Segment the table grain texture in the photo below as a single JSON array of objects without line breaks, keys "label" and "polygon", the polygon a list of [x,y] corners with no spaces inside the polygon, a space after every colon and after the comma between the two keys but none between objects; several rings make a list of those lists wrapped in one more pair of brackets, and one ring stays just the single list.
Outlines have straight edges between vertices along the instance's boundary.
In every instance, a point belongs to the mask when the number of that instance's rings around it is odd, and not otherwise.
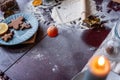
[{"label": "table grain texture", "polygon": [[[109,9],[107,6],[110,1],[111,0],[95,0],[97,5],[96,7],[97,7],[99,12],[96,15],[100,17],[105,22],[105,28],[88,30],[82,30],[75,28],[63,28],[67,26],[65,25],[64,24],[62,28],[59,27],[59,35],[55,38],[51,38],[46,35],[46,31],[49,26],[45,25],[41,23],[38,32],[36,42],[35,44],[27,45],[20,45],[7,47],[5,46],[1,46],[0,49],[0,69],[4,72],[13,80],[69,80],[79,72],[81,71],[91,57],[102,42],[106,37],[110,31],[110,29],[114,24],[116,22],[119,15],[119,11],[115,11],[113,10],[109,11]],[[26,3],[22,4],[23,5]]]}]

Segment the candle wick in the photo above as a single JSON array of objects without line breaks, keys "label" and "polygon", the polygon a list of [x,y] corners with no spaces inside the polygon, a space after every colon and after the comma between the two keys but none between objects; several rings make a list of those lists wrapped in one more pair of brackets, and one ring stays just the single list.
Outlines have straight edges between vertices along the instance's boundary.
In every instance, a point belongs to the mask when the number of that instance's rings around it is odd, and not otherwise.
[{"label": "candle wick", "polygon": [[100,67],[104,66],[105,62],[105,60],[103,56],[101,56],[98,60],[98,66],[102,66]]}]

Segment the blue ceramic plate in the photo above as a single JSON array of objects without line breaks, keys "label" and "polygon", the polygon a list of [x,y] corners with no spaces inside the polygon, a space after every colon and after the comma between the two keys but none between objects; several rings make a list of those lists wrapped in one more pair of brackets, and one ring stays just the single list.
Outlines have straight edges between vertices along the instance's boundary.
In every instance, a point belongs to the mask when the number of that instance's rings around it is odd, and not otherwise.
[{"label": "blue ceramic plate", "polygon": [[38,28],[38,22],[36,18],[31,14],[25,13],[17,13],[19,14],[15,14],[5,19],[3,22],[7,23],[7,24],[11,22],[11,20],[13,20],[21,16],[23,16],[24,17],[26,22],[30,23],[31,27],[31,28],[23,30],[17,30],[11,29],[11,31],[14,31],[14,35],[12,39],[7,42],[3,41],[0,37],[0,44],[5,45],[16,45],[21,43],[27,40],[33,36],[36,32]]}]

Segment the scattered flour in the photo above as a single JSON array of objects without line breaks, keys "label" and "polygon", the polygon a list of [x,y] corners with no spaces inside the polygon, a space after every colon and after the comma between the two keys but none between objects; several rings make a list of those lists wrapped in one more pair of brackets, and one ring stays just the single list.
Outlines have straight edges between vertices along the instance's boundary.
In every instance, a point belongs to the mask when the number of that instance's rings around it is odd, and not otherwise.
[{"label": "scattered flour", "polygon": [[[53,8],[52,12],[52,16],[55,21],[59,23],[64,23],[72,21],[79,18],[80,16],[81,18],[81,14],[84,10],[85,11],[84,5],[86,5],[81,2],[82,1],[84,0],[66,0],[62,2],[63,3],[59,5]],[[59,6],[60,8],[57,7]]]},{"label": "scattered flour", "polygon": [[[86,3],[86,5],[84,1],[85,0],[66,0],[62,2],[63,3],[53,8],[52,13],[52,15],[51,15],[55,22],[59,24],[65,23],[79,19],[80,17],[83,18],[91,14],[96,14],[97,13],[96,8],[95,2],[91,0],[87,0]],[[86,16],[81,14],[86,13]],[[61,8],[58,8],[59,7]]]},{"label": "scattered flour", "polygon": [[59,69],[57,65],[54,65],[52,69],[53,72],[57,72]]},{"label": "scattered flour", "polygon": [[38,54],[32,57],[32,58],[37,60],[41,60],[39,61],[46,59],[43,54]]},{"label": "scattered flour", "polygon": [[90,51],[92,51],[96,50],[96,47],[93,47],[89,48]]}]

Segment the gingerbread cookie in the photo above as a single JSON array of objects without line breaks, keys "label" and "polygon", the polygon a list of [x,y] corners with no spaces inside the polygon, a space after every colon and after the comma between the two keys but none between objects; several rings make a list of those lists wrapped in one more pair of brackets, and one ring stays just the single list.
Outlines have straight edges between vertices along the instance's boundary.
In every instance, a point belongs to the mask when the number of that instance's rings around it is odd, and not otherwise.
[{"label": "gingerbread cookie", "polygon": [[23,19],[25,19],[21,16],[16,19],[11,21],[12,22],[8,24],[9,29],[10,28],[14,28],[15,30],[19,30],[20,29],[20,25],[23,23]]},{"label": "gingerbread cookie", "polygon": [[19,26],[22,26],[20,28],[21,30],[31,28],[31,25],[27,23],[23,22],[25,23],[23,23]]},{"label": "gingerbread cookie", "polygon": [[7,42],[8,41],[13,38],[14,32],[11,32],[7,33],[1,37],[1,39]]}]

